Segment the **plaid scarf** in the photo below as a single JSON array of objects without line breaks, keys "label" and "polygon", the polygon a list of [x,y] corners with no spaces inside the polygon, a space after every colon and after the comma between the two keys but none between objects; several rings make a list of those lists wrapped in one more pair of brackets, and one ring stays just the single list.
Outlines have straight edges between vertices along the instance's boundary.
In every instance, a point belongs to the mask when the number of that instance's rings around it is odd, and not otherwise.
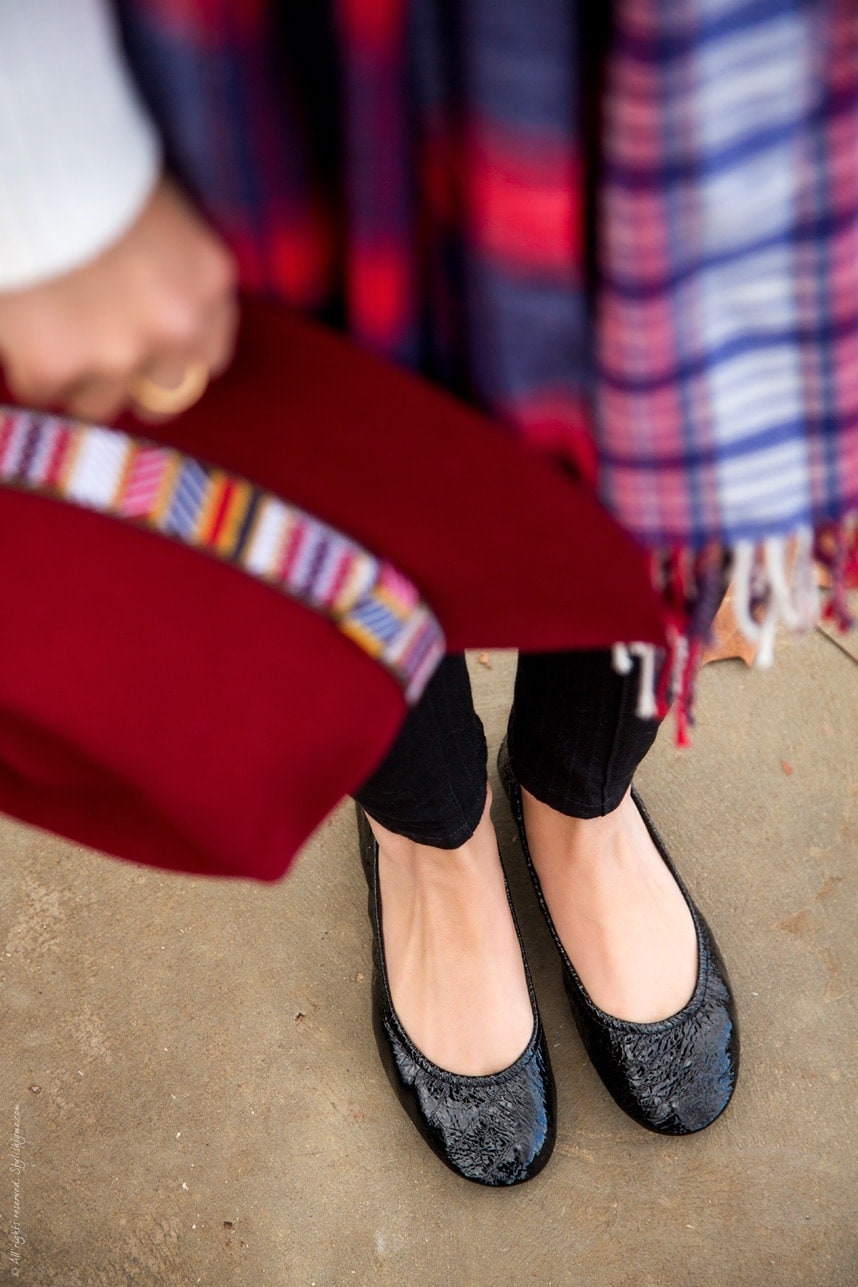
[{"label": "plaid scarf", "polygon": [[[138,82],[163,132],[171,164],[233,247],[247,288],[272,294],[341,323],[360,343],[443,382],[588,476],[622,525],[653,551],[654,573],[674,618],[676,646],[656,703],[663,708],[671,686],[687,693],[696,656],[720,594],[725,563],[735,566],[743,624],[770,646],[776,622],[807,626],[817,615],[809,559],[823,556],[835,575],[831,611],[846,622],[845,571],[856,556],[855,516],[858,509],[858,13],[853,0],[615,0],[612,6],[573,0],[335,0],[298,5],[262,0],[118,0],[125,42]],[[786,573],[786,538],[799,549],[791,584]]]}]

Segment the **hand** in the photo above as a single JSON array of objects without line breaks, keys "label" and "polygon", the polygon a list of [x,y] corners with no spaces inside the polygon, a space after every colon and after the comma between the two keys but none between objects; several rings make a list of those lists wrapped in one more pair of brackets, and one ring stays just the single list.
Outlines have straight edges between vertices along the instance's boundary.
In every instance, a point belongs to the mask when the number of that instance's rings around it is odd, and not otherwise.
[{"label": "hand", "polygon": [[[75,270],[26,289],[0,293],[0,358],[11,393],[23,406],[58,406],[85,420],[111,422],[132,399],[132,384],[139,375],[168,388],[180,384],[189,365],[203,363],[214,376],[223,371],[231,360],[237,323],[236,268],[227,248],[168,180],[161,181],[133,225],[104,253]],[[141,418],[162,419],[144,413],[134,406]]]}]

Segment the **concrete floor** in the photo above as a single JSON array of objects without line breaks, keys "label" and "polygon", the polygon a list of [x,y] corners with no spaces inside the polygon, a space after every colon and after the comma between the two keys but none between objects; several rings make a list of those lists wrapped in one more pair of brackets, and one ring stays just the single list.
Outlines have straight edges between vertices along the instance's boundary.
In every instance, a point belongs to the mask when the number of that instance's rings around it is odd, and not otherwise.
[{"label": "concrete floor", "polygon": [[[780,656],[774,672],[751,676],[739,662],[709,667],[704,674],[695,749],[678,753],[665,735],[640,774],[639,784],[728,959],[741,1011],[744,1071],[734,1103],[722,1119],[697,1138],[661,1139],[639,1129],[612,1104],[583,1055],[564,1003],[557,961],[526,884],[511,825],[498,795],[498,827],[525,933],[558,1081],[560,1132],[554,1160],[538,1180],[513,1191],[488,1191],[455,1178],[428,1152],[388,1090],[368,1026],[370,942],[349,807],[326,821],[291,879],[273,888],[181,877],[114,862],[10,822],[0,823],[0,933],[4,1039],[0,1067],[0,1280],[52,1286],[295,1284],[574,1284],[578,1287],[728,1287],[858,1283],[854,1202],[853,1104],[854,1018],[847,990],[856,962],[850,922],[858,832],[858,663],[819,632]],[[491,670],[473,661],[478,700],[494,748],[500,739],[513,668],[510,656],[491,654]],[[19,1180],[20,1263],[12,1279],[13,1179]]]}]

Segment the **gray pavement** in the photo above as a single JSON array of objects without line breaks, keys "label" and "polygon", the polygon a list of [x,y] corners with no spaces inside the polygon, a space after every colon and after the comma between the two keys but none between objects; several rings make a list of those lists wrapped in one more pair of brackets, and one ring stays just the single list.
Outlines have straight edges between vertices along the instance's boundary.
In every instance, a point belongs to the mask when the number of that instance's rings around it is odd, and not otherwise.
[{"label": "gray pavement", "polygon": [[[723,948],[741,1009],[744,1070],[734,1102],[721,1120],[700,1136],[671,1141],[642,1132],[614,1106],[586,1061],[564,1003],[557,960],[526,883],[510,820],[496,791],[497,826],[523,925],[558,1082],[560,1126],[556,1156],[538,1179],[513,1191],[488,1191],[455,1178],[428,1152],[390,1092],[378,1063],[369,1025],[370,938],[349,807],[336,811],[309,845],[293,877],[274,888],[175,876],[115,862],[8,821],[0,821],[0,967],[3,1027],[0,1083],[0,1281],[55,1286],[316,1284],[574,1284],[578,1287],[728,1287],[857,1283],[853,1101],[855,940],[851,926],[858,838],[858,663],[819,632],[782,653],[773,672],[750,676],[739,662],[710,666],[704,674],[694,751],[678,752],[665,734],[639,776],[639,786]],[[472,659],[477,694],[493,750],[501,738],[513,660],[495,652],[490,669]],[[17,1266],[10,1260],[15,1179],[23,1244]]]}]

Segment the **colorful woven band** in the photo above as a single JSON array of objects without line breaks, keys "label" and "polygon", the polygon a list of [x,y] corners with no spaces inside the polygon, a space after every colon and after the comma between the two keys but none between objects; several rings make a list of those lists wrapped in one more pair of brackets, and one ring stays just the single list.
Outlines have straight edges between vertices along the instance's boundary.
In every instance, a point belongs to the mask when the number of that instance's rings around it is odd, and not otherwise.
[{"label": "colorful woven band", "polygon": [[374,557],[356,542],[311,515],[246,480],[169,448],[113,429],[76,423],[30,411],[0,406],[0,483],[46,495],[146,528],[218,558],[308,606],[333,621],[340,631],[397,678],[410,705],[417,701],[445,651],[445,640],[440,624],[421,598],[416,587],[387,561]]}]

